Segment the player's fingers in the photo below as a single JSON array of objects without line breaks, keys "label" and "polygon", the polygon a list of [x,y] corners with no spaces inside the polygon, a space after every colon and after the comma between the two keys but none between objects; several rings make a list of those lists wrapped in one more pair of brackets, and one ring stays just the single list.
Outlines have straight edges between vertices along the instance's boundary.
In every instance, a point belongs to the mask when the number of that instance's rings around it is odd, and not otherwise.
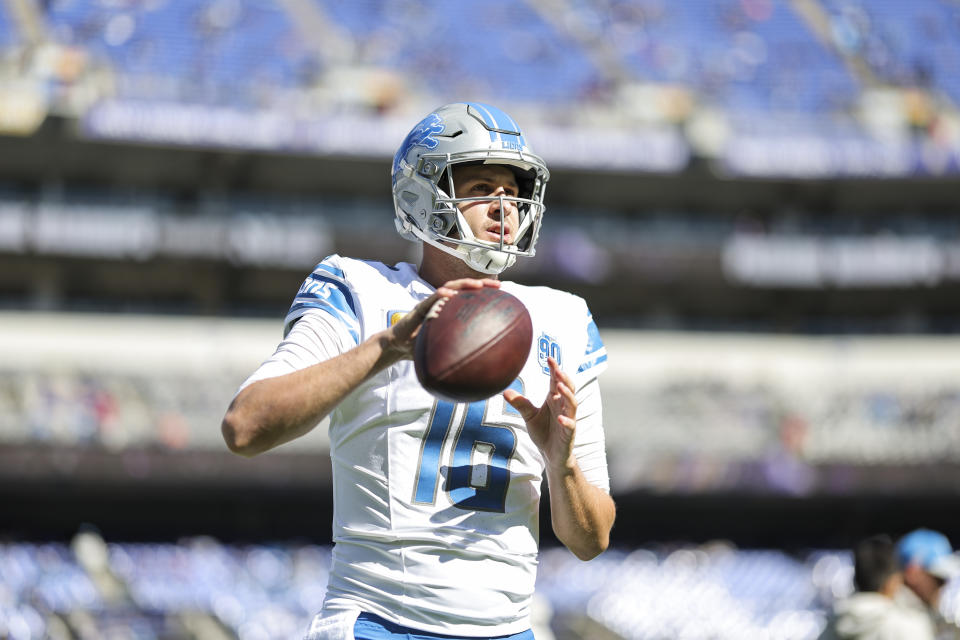
[{"label": "player's fingers", "polygon": [[426,299],[417,304],[411,311],[403,316],[393,327],[393,333],[399,340],[404,341],[415,338],[423,322],[432,311],[449,296],[444,297],[439,289],[438,291]]},{"label": "player's fingers", "polygon": [[548,365],[550,369],[551,376],[550,391],[552,395],[558,394],[562,397],[566,398],[568,393],[561,392],[560,388],[562,384],[568,391],[573,388],[572,380],[560,367],[556,360],[552,357],[548,357]]},{"label": "player's fingers", "polygon": [[564,416],[571,418],[576,418],[577,408],[575,398],[562,391],[558,391],[548,397],[548,405],[553,415],[557,417]]},{"label": "player's fingers", "polygon": [[548,363],[551,373],[552,382],[555,386],[558,381],[562,382],[572,389],[573,386],[572,380],[568,374],[560,368],[559,363],[552,357],[548,357]]},{"label": "player's fingers", "polygon": [[420,325],[439,300],[444,299],[439,291],[417,304],[412,311],[405,315],[397,324],[410,330]]},{"label": "player's fingers", "polygon": [[528,399],[513,389],[508,389],[503,392],[503,396],[510,405],[519,412],[524,421],[528,421],[534,417],[538,410]]},{"label": "player's fingers", "polygon": [[551,373],[551,386],[549,394],[550,406],[556,416],[564,415],[575,419],[577,407],[576,398],[571,378],[561,369],[554,358],[548,356],[548,363]]},{"label": "player's fingers", "polygon": [[464,278],[447,282],[440,288],[446,288],[454,291],[472,289],[480,289],[486,287],[499,288],[501,283],[497,280],[486,278],[481,279],[473,278]]},{"label": "player's fingers", "polygon": [[576,407],[576,398],[572,389],[562,382],[559,382],[557,386],[557,391],[561,398],[570,406],[575,409]]}]

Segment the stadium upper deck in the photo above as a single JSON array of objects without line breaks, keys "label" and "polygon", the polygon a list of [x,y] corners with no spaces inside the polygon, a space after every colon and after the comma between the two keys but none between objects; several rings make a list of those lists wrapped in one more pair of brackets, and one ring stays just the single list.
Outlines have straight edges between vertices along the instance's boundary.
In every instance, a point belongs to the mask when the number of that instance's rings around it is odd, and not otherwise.
[{"label": "stadium upper deck", "polygon": [[[336,154],[345,151],[322,123],[348,114],[366,125],[387,114],[408,121],[410,115],[462,95],[504,104],[530,121],[562,127],[576,123],[596,138],[605,128],[640,135],[683,133],[652,154],[676,159],[657,165],[645,164],[641,155],[624,160],[625,166],[656,171],[681,171],[689,152],[719,158],[727,171],[746,174],[791,173],[778,159],[785,140],[813,159],[805,164],[787,154],[801,175],[942,173],[958,170],[960,80],[955,72],[960,56],[960,7],[947,0],[900,2],[721,0],[687,3],[550,0],[400,4],[368,0],[346,3],[324,0],[200,0],[135,3],[56,0],[31,13],[32,3],[11,3],[0,20],[0,48],[6,50],[8,80],[24,74],[44,84],[49,111],[82,118],[88,135],[185,143],[302,150]],[[388,154],[375,140],[388,137],[374,132],[364,144],[373,155]],[[561,163],[569,143],[566,137],[556,152]],[[337,120],[337,128],[359,126],[355,120]],[[927,143],[918,150],[911,137]]]},{"label": "stadium upper deck", "polygon": [[[136,4],[59,1],[51,2],[43,20],[53,42],[80,47],[113,66],[120,74],[168,77],[193,88],[225,86],[288,88],[307,86],[337,64],[390,69],[437,94],[463,90],[468,92],[497,90],[517,101],[576,103],[594,98],[615,83],[634,81],[682,85],[699,97],[733,109],[822,112],[851,107],[870,78],[845,65],[845,57],[861,58],[879,80],[893,85],[930,87],[959,98],[956,75],[949,73],[960,50],[957,35],[958,7],[942,0],[871,3],[827,0],[811,15],[796,3],[715,1],[690,3],[531,0],[519,3],[502,0],[484,3],[478,20],[471,17],[480,8],[469,3],[396,4],[372,0],[344,3],[322,0],[288,3],[265,0],[198,0]],[[16,27],[8,20],[3,31],[14,36]],[[815,22],[827,30],[819,38]],[[297,23],[302,16],[314,18],[305,24]]]}]

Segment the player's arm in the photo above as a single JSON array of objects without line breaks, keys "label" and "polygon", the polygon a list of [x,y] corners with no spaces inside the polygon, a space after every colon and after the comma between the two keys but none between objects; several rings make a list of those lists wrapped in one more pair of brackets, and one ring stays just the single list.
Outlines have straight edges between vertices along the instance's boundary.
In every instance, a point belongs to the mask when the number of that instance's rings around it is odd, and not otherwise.
[{"label": "player's arm", "polygon": [[364,381],[403,357],[402,341],[389,329],[372,336],[347,352],[316,364],[287,374],[259,380],[242,389],[232,401],[222,421],[221,431],[229,449],[235,453],[249,457],[259,454],[305,434],[329,414],[338,403]]},{"label": "player's arm", "polygon": [[232,401],[222,421],[221,431],[229,449],[240,455],[251,457],[306,434],[333,410],[343,399],[365,381],[399,360],[411,358],[414,338],[420,325],[437,298],[454,296],[457,290],[500,285],[492,280],[463,279],[446,283],[393,326],[371,336],[353,348],[339,355],[287,374],[256,381],[240,391]]},{"label": "player's arm", "polygon": [[589,482],[584,475],[574,454],[577,404],[572,381],[560,368],[554,358],[548,358],[551,374],[550,389],[543,406],[537,407],[514,390],[507,390],[504,395],[508,402],[519,411],[526,423],[531,437],[544,456],[550,496],[552,527],[559,540],[581,560],[589,560],[603,552],[609,545],[609,536],[615,517],[615,504],[609,494]]}]

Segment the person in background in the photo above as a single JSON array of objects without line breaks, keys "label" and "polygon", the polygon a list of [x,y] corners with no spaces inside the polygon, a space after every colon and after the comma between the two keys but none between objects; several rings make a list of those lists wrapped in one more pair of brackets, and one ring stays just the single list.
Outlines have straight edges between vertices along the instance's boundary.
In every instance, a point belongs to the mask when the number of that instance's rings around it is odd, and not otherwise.
[{"label": "person in background", "polygon": [[855,592],[850,596],[837,602],[824,630],[818,640],[931,640],[935,638],[933,625],[929,617],[923,612],[898,602],[896,596],[903,584],[903,576],[898,565],[895,545],[890,537],[885,535],[875,535],[859,541],[854,547],[854,578]]},{"label": "person in background", "polygon": [[904,586],[897,594],[898,602],[928,616],[935,627],[938,640],[948,640],[960,639],[960,629],[955,620],[949,620],[944,617],[941,606],[941,598],[944,588],[948,581],[960,574],[960,558],[954,551],[948,539],[943,533],[921,527],[905,535],[897,542],[897,555],[900,569],[903,575]]}]

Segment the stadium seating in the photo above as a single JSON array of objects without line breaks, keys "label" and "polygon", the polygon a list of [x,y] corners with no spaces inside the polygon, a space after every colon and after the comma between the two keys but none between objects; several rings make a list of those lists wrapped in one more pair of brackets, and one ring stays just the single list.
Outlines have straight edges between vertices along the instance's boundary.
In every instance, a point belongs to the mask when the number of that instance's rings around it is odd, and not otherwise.
[{"label": "stadium seating", "polygon": [[[305,34],[294,27],[290,17],[280,4],[266,0],[231,0],[154,3],[144,8],[107,7],[63,0],[52,4],[46,20],[61,43],[83,47],[96,57],[109,62],[121,77],[121,89],[128,97],[169,98],[206,103],[250,99],[258,95],[268,101],[270,90],[310,85],[323,62],[310,52]],[[526,4],[503,1],[484,4],[485,21],[466,20],[471,10],[460,3],[438,3],[428,11],[410,5],[394,6],[381,2],[318,3],[318,7],[346,37],[354,57],[347,63],[360,69],[374,67],[408,72],[415,69],[419,80],[433,92],[449,91],[454,86],[468,93],[486,90],[477,80],[495,69],[498,88],[523,101],[577,100],[592,80],[592,68],[585,57],[557,42],[556,33]],[[163,95],[164,79],[177,81],[176,95]],[[452,66],[450,60],[466,60],[470,53],[471,67]],[[523,25],[514,30],[498,28],[503,24]],[[548,78],[551,82],[530,82],[531,78]],[[437,55],[438,42],[448,55]],[[322,32],[312,36],[323,41]]]},{"label": "stadium seating", "polygon": [[10,372],[0,373],[0,405],[5,411],[0,420],[0,442],[30,442],[69,447],[103,446],[112,449],[161,446],[172,450],[188,449],[223,449],[223,442],[218,430],[209,426],[219,424],[224,408],[224,402],[236,391],[237,381],[229,376],[183,378],[179,376],[144,376],[94,373],[77,370],[28,374]]},{"label": "stadium seating", "polygon": [[[85,533],[71,547],[57,543],[28,543],[0,544],[0,623],[0,636],[14,640],[68,637],[56,631],[67,626],[84,637],[156,640],[167,637],[183,637],[200,616],[206,616],[206,624],[222,625],[230,634],[211,635],[199,633],[197,637],[234,637],[243,640],[277,640],[300,636],[323,600],[330,549],[315,547],[227,546],[210,539],[193,539],[180,544],[103,544],[102,540],[88,538],[96,534]],[[104,571],[89,570],[91,554],[106,553]],[[102,585],[112,579],[119,587],[112,591]]]},{"label": "stadium seating", "polygon": [[937,0],[918,0],[910,3],[890,2],[868,2],[861,0],[822,0],[831,17],[831,24],[835,44],[842,52],[858,57],[884,82],[894,85],[939,90],[955,102],[960,101],[960,78],[956,72],[960,59],[960,8],[954,3]]},{"label": "stadium seating", "polygon": [[[622,84],[641,83],[686,87],[702,102],[727,110],[733,118],[755,112],[838,114],[852,112],[865,83],[844,61],[844,55],[862,59],[881,82],[895,86],[932,86],[957,99],[960,86],[955,70],[960,54],[956,7],[938,0],[911,3],[821,2],[833,41],[823,42],[789,2],[732,3],[717,1],[693,4],[575,0],[557,4],[541,0],[401,5],[373,0],[344,3],[327,0],[305,0],[294,15],[291,6],[269,0],[162,1],[139,6],[59,0],[51,3],[44,17],[51,37],[60,44],[81,47],[118,74],[117,92],[124,97],[246,106],[281,106],[278,89],[309,89],[341,68],[360,80],[365,69],[388,70],[401,78],[403,98],[432,104],[435,96],[463,94],[537,105],[549,113],[611,98]],[[16,33],[10,21],[0,12],[0,47],[10,46]],[[304,27],[301,13],[316,18]]]},{"label": "stadium seating", "polygon": [[400,4],[371,0],[346,3],[329,0],[318,0],[315,4],[353,39],[357,66],[385,67],[407,75],[415,86],[422,83],[434,94],[507,95],[514,101],[547,104],[554,102],[575,102],[585,98],[598,72],[576,44],[568,40],[534,10],[536,4],[503,0],[483,2],[432,3],[428,5]]},{"label": "stadium seating", "polygon": [[[334,154],[345,152],[340,132],[365,124],[370,137],[348,141],[351,154],[386,156],[393,150],[376,131],[400,132],[414,115],[450,100],[467,98],[497,102],[524,120],[549,129],[545,147],[554,166],[583,164],[583,149],[599,149],[625,131],[637,142],[616,148],[616,166],[672,174],[688,166],[690,155],[711,158],[730,174],[780,176],[944,174],[958,171],[955,126],[960,50],[956,6],[935,0],[914,3],[815,1],[809,3],[708,1],[695,4],[601,0],[541,0],[412,4],[366,0],[346,3],[329,0],[166,0],[136,5],[55,0],[26,22],[41,24],[42,54],[1,71],[0,76],[28,76],[24,93],[53,112],[79,118],[90,137]],[[0,16],[0,49],[16,58],[17,29],[8,14]],[[657,154],[637,153],[642,145],[658,145]]]},{"label": "stadium seating", "polygon": [[4,4],[0,4],[0,57],[2,57],[3,48],[11,47],[18,42],[18,36],[17,31],[8,14],[7,8]]},{"label": "stadium seating", "polygon": [[[308,545],[228,545],[211,538],[194,538],[175,543],[105,543],[93,532],[83,532],[69,545],[61,543],[0,543],[0,636],[18,640],[69,637],[57,633],[65,627],[86,632],[84,636],[157,640],[181,632],[185,625],[216,624],[240,640],[277,640],[299,636],[322,602],[330,561],[330,548]],[[600,624],[627,640],[682,638],[814,640],[833,601],[852,592],[852,568],[849,552],[810,551],[796,556],[777,551],[737,549],[721,543],[699,547],[643,548],[627,551],[611,550],[591,563],[581,563],[562,547],[544,550],[536,588],[556,613],[553,625],[561,626],[577,616]],[[952,581],[944,594],[941,610],[951,620],[960,609],[960,588]]]},{"label": "stadium seating", "polygon": [[858,87],[839,59],[821,44],[788,3],[722,3],[601,2],[594,0],[575,1],[577,20],[594,27],[597,40],[606,42],[599,34],[611,34],[615,52],[625,67],[638,81],[673,84],[692,88],[699,99],[734,113],[753,112],[828,112],[850,106],[857,94]]},{"label": "stadium seating", "polygon": [[[751,337],[731,335],[617,332],[604,329],[605,342],[619,356],[603,379],[611,475],[617,489],[654,488],[680,492],[743,488],[799,494],[834,489],[816,482],[816,468],[837,465],[863,467],[949,463],[960,458],[960,390],[946,364],[955,347],[934,337],[898,340]],[[6,363],[0,370],[0,440],[2,444],[77,448],[226,452],[218,428],[226,405],[241,382],[277,345],[283,301],[274,319],[229,322],[143,317],[34,316],[11,314],[1,315]],[[315,438],[297,440],[292,446],[324,451],[323,429]],[[46,342],[46,355],[38,356],[32,340],[15,336],[36,336],[33,340]],[[50,335],[77,337],[77,343],[50,341]],[[145,331],[153,337],[149,344],[140,340]],[[88,349],[102,355],[91,363]],[[207,341],[214,330],[219,340]],[[290,278],[294,289],[299,274]]]},{"label": "stadium seating", "polygon": [[[97,59],[108,61],[121,77],[121,89],[128,97],[152,99],[179,99],[187,102],[228,103],[234,106],[255,106],[257,91],[296,86],[310,63],[304,46],[287,13],[276,3],[268,0],[166,1],[139,6],[111,5],[62,0],[51,3],[46,18],[50,30],[59,43],[82,47]],[[171,95],[165,95],[165,87],[172,88]]]}]

